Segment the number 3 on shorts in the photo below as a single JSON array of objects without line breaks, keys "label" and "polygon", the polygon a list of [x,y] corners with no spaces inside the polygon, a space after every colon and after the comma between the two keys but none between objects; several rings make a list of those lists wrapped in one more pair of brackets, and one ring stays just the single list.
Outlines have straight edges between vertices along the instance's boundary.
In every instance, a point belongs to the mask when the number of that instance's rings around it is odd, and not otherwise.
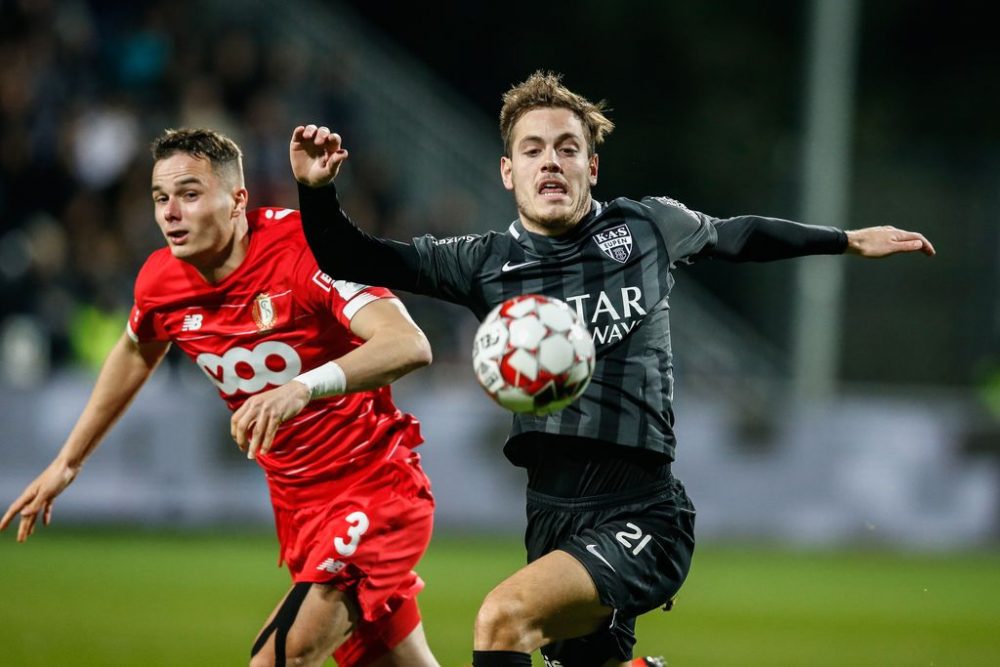
[{"label": "number 3 on shorts", "polygon": [[334,545],[337,552],[343,556],[351,556],[356,550],[362,536],[367,530],[369,526],[369,520],[365,513],[360,511],[354,511],[346,517],[346,521],[351,525],[347,531],[349,542],[338,536],[334,540]]}]

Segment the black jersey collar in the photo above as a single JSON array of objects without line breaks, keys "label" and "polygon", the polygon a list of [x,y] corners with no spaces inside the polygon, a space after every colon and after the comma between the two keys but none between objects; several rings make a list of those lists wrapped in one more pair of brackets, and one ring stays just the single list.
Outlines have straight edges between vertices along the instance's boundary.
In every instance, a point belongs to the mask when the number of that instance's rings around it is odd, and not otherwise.
[{"label": "black jersey collar", "polygon": [[550,237],[531,232],[524,228],[519,217],[509,225],[508,232],[519,244],[524,245],[536,250],[549,249],[561,249],[576,243],[580,236],[586,234],[585,230],[592,222],[598,218],[605,209],[607,205],[593,198],[591,210],[571,229],[566,234],[556,237]]}]

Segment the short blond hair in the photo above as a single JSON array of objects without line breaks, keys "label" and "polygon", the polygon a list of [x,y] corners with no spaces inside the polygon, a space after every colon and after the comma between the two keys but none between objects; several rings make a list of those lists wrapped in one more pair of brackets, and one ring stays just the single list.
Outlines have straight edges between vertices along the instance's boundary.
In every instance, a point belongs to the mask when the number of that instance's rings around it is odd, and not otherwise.
[{"label": "short blond hair", "polygon": [[506,156],[511,157],[514,124],[528,111],[538,108],[564,108],[570,110],[579,117],[584,128],[589,153],[593,154],[604,139],[614,128],[614,124],[604,114],[607,109],[605,100],[595,103],[582,96],[573,92],[561,83],[562,75],[542,70],[538,70],[522,82],[511,87],[503,96],[503,104],[500,114],[500,130]]}]

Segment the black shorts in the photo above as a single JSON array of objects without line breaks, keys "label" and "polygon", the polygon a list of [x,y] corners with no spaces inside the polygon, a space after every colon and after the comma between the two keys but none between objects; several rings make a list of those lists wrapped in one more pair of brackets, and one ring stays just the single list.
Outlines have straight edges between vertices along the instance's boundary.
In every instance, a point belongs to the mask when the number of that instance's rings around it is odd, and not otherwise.
[{"label": "black shorts", "polygon": [[680,588],[689,570],[694,547],[694,508],[680,481],[672,477],[631,491],[570,499],[548,496],[529,489],[527,497],[528,524],[525,539],[529,563],[554,550],[567,551],[584,566],[595,583],[601,602],[614,610],[607,628],[588,636],[554,643],[540,649],[548,665],[557,661],[563,667],[581,667],[598,666],[610,659],[630,660],[635,642],[635,618],[642,613],[667,605]]}]

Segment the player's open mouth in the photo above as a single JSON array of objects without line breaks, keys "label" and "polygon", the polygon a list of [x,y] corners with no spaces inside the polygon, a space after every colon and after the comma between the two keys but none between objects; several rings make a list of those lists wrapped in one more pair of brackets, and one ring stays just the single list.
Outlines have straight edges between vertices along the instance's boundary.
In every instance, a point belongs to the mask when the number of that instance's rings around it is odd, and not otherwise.
[{"label": "player's open mouth", "polygon": [[543,198],[550,199],[558,199],[564,197],[567,193],[567,188],[563,182],[555,180],[545,180],[538,186],[538,192]]},{"label": "player's open mouth", "polygon": [[175,245],[180,245],[185,242],[189,235],[188,230],[172,230],[174,231],[167,232],[166,235],[170,242]]}]

